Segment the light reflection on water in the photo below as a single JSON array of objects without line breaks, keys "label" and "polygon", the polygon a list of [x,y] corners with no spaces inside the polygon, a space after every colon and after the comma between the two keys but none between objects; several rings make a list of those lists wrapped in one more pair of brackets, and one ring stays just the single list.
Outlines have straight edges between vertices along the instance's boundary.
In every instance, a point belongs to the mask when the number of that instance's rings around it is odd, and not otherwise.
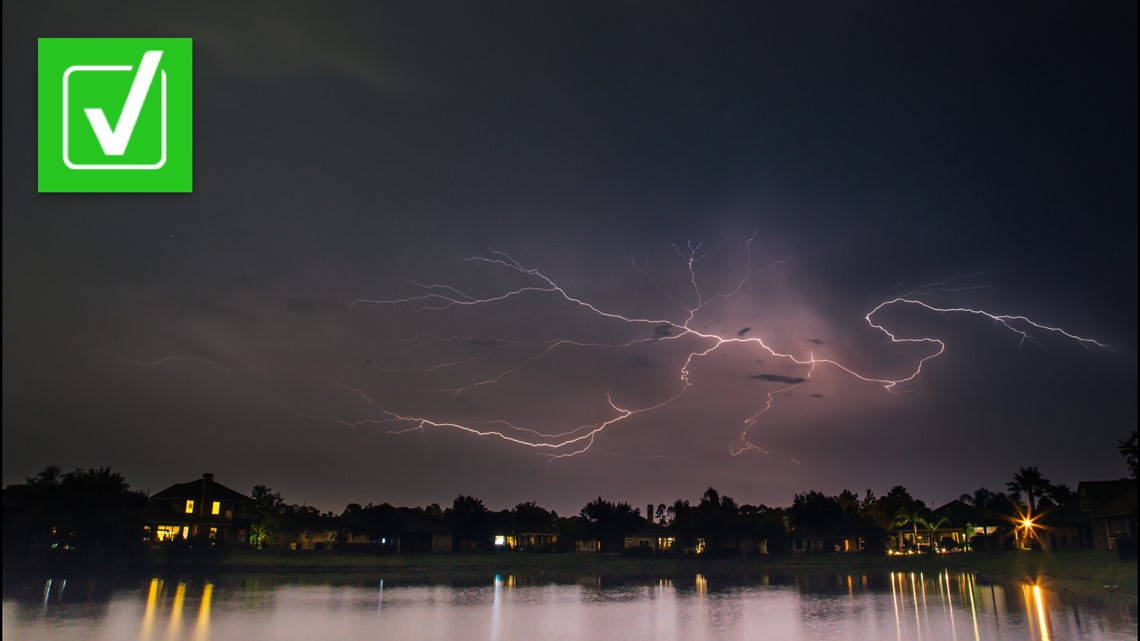
[{"label": "light reflection on water", "polygon": [[746,638],[950,641],[1015,640],[1047,641],[1136,639],[1136,605],[1068,604],[1045,587],[1032,584],[1013,585],[980,584],[972,574],[947,572],[934,573],[760,575],[744,581],[700,574],[644,581],[608,582],[594,576],[572,582],[535,581],[511,574],[497,574],[484,584],[410,585],[405,581],[352,579],[346,586],[312,577],[304,585],[273,577],[150,579],[137,588],[108,592],[103,599],[68,589],[65,579],[50,579],[12,595],[6,588],[3,606],[3,638],[8,639],[203,641],[247,638],[297,640],[344,638],[409,639],[487,639],[495,641],[542,639],[667,639],[704,640]]}]

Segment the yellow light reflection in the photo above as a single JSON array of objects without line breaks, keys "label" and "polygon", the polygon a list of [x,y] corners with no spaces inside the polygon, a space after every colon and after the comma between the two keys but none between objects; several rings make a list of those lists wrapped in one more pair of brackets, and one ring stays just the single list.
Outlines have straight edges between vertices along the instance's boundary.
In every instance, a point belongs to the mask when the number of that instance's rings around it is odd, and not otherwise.
[{"label": "yellow light reflection", "polygon": [[[953,605],[950,580],[950,573],[948,569],[945,573],[945,586],[946,594],[947,610],[951,626],[952,637],[955,641],[957,639]],[[941,589],[941,581],[940,583],[940,591]]]},{"label": "yellow light reflection", "polygon": [[975,641],[980,641],[980,637],[978,625],[976,606],[974,596],[974,579],[972,575],[968,575],[967,582],[967,590],[969,595],[970,605]]},{"label": "yellow light reflection", "polygon": [[1027,584],[1020,585],[1023,598],[1025,610],[1027,615],[1027,623],[1029,630],[1029,637],[1036,640],[1035,625],[1036,623],[1033,616],[1033,610],[1031,590],[1031,586]]},{"label": "yellow light reflection", "polygon": [[154,578],[150,583],[143,620],[142,628],[140,632],[140,641],[146,641],[150,638],[152,634],[158,599],[163,583],[162,579]]},{"label": "yellow light reflection", "polygon": [[916,624],[916,629],[921,635],[921,621],[918,604],[917,587],[917,583],[915,579],[915,573],[911,572],[910,575],[910,582],[912,589],[912,598],[914,605]]},{"label": "yellow light reflection", "polygon": [[1042,595],[1042,591],[1039,585],[1033,585],[1032,592],[1037,611],[1039,625],[1041,630],[1041,637],[1042,641],[1051,641],[1051,636],[1049,632],[1047,617]]},{"label": "yellow light reflection", "polygon": [[206,641],[209,639],[210,617],[210,613],[213,587],[212,583],[207,582],[203,589],[198,617],[196,622],[194,637],[195,641]]},{"label": "yellow light reflection", "polygon": [[177,586],[172,607],[167,637],[169,639],[175,639],[179,637],[181,627],[186,588],[185,582],[180,582]]},{"label": "yellow light reflection", "polygon": [[890,578],[892,590],[892,599],[894,604],[894,608],[896,623],[896,638],[901,641],[901,624],[899,612],[898,599],[895,581],[896,576],[894,572],[890,572]]},{"label": "yellow light reflection", "polygon": [[703,574],[697,574],[695,580],[695,585],[697,593],[702,596],[707,594],[707,589],[708,589],[706,576],[705,578]]}]

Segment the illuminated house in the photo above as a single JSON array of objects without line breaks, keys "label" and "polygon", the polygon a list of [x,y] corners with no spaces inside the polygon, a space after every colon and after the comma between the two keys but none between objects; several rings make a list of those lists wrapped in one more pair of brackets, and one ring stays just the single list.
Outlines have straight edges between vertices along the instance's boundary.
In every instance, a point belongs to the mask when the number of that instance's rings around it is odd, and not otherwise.
[{"label": "illuminated house", "polygon": [[671,550],[675,542],[675,538],[668,529],[649,520],[643,520],[643,524],[635,530],[625,535],[623,549],[628,552],[634,551],[646,554],[663,554]]},{"label": "illuminated house", "polygon": [[[936,541],[932,541],[930,530],[921,525],[917,526],[917,540],[913,524],[895,528],[891,535],[894,540],[894,549],[901,552],[908,550],[928,550],[932,548],[932,543],[937,543],[938,548],[947,551],[972,549],[981,549],[981,537],[991,537],[999,533],[1000,528],[996,525],[990,524],[984,525],[977,523],[978,515],[975,508],[955,499],[936,509],[928,521],[938,524],[944,517],[947,521],[935,531]],[[971,527],[965,526],[972,523]]]},{"label": "illuminated house", "polygon": [[542,532],[523,532],[516,534],[500,534],[494,536],[494,545],[499,548],[523,551],[534,551],[549,552],[558,550],[558,534]]},{"label": "illuminated house", "polygon": [[206,473],[199,480],[173,485],[149,497],[146,512],[146,540],[153,542],[168,542],[177,539],[206,538],[220,542],[244,544],[248,541],[249,528],[256,519],[253,499],[214,481],[212,474]]}]

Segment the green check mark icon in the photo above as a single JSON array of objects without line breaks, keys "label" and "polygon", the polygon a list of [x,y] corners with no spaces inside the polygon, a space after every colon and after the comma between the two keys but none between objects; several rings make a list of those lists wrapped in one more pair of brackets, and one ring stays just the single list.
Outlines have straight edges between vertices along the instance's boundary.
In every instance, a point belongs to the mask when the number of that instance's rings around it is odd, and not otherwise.
[{"label": "green check mark icon", "polygon": [[109,156],[123,156],[136,125],[148,92],[153,82],[163,51],[146,51],[133,80],[123,108],[115,128],[111,128],[103,108],[85,108],[85,112],[104,153]]}]

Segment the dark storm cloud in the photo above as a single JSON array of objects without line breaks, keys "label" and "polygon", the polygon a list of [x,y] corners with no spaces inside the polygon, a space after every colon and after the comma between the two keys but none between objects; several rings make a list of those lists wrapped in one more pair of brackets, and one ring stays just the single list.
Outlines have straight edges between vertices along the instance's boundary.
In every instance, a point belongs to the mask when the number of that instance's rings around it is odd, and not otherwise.
[{"label": "dark storm cloud", "polygon": [[321,311],[344,311],[348,309],[348,306],[341,303],[318,299],[288,298],[285,301],[285,308],[296,314],[303,315]]},{"label": "dark storm cloud", "polygon": [[[573,513],[597,493],[636,504],[694,497],[710,485],[743,501],[781,505],[811,486],[834,492],[853,481],[884,491],[900,482],[924,497],[960,495],[962,477],[1000,490],[1016,465],[1039,465],[1054,481],[1071,483],[1121,472],[1113,444],[1136,420],[1136,4],[926,5],[920,3],[554,4],[223,3],[49,3],[3,3],[3,447],[5,483],[33,476],[44,464],[111,466],[139,486],[160,487],[211,471],[237,490],[264,482],[296,501],[338,511],[348,500],[424,504],[472,493],[496,508],[531,499]],[[173,30],[195,38],[195,193],[191,195],[35,195],[36,36],[155,35]],[[948,350],[898,395],[819,363],[810,376],[817,395],[782,395],[752,432],[759,445],[796,456],[729,457],[722,447],[763,404],[765,383],[799,384],[803,377],[738,374],[760,362],[790,372],[789,362],[751,342],[727,343],[679,372],[689,350],[714,346],[678,329],[695,303],[733,290],[743,273],[791,255],[796,259],[698,314],[690,327],[762,340],[776,352],[852,363],[875,376],[895,376],[926,355],[922,345],[892,345],[862,318],[894,282],[923,283],[984,269],[991,289],[945,295],[1070,327],[1114,345],[1111,355],[1054,340],[1023,346],[991,323],[897,308],[882,315],[899,336],[937,335]],[[586,454],[548,464],[531,449],[454,430],[426,428],[392,436],[379,408],[494,429],[554,432],[613,419],[615,410],[650,406],[685,389],[676,402],[600,435],[598,450],[636,457],[700,454],[683,466]],[[491,306],[424,310],[417,304],[352,307],[332,302],[406,295],[405,279],[448,284],[477,297],[543,283],[512,270],[461,261],[489,245],[556,276],[572,293],[610,311],[653,320],[632,326],[594,316],[563,298],[528,293]],[[696,264],[696,282],[672,247],[705,241],[723,247]],[[644,256],[656,287],[617,256]],[[752,264],[740,251],[757,226]],[[332,416],[352,425],[299,417]]]},{"label": "dark storm cloud", "polygon": [[771,374],[757,374],[753,375],[748,375],[748,378],[772,382],[777,382],[791,384],[797,384],[805,382],[807,379],[800,377],[793,377]]},{"label": "dark storm cloud", "polygon": [[496,348],[504,345],[503,341],[492,339],[464,338],[464,342],[472,346],[488,348]]},{"label": "dark storm cloud", "polygon": [[623,364],[628,367],[643,368],[656,368],[663,367],[663,363],[653,360],[646,356],[638,354],[633,354],[626,357]]},{"label": "dark storm cloud", "polygon": [[216,301],[204,298],[197,298],[189,302],[185,302],[178,304],[176,311],[177,318],[184,319],[197,314],[208,316],[242,316],[241,311],[222,304]]}]

